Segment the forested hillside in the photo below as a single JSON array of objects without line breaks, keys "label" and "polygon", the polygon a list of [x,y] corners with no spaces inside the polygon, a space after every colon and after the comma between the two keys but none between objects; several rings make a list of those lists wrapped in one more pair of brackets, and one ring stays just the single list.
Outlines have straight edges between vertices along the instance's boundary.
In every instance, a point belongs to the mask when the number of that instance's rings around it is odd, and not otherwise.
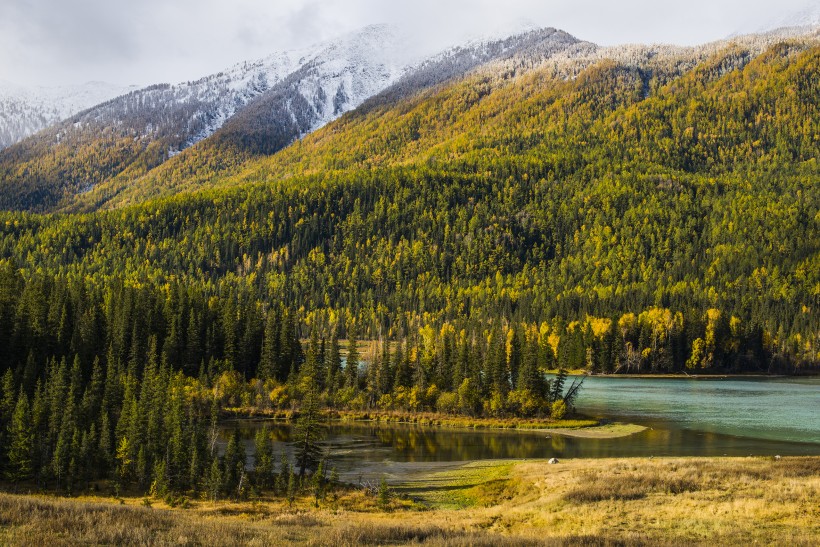
[{"label": "forested hillside", "polygon": [[[3,215],[1,254],[26,273],[65,276],[104,286],[116,279],[161,287],[171,279],[223,294],[230,287],[252,287],[261,306],[283,301],[310,322],[321,316],[328,323],[358,319],[364,336],[402,337],[425,325],[472,324],[486,331],[494,321],[557,325],[556,336],[584,330],[587,341],[602,337],[606,325],[619,322],[653,334],[631,344],[630,370],[680,370],[686,366],[765,370],[773,366],[815,366],[818,361],[818,133],[818,62],[820,50],[805,44],[779,44],[754,59],[734,50],[712,58],[680,77],[649,79],[639,70],[608,63],[594,65],[572,80],[551,77],[545,70],[491,84],[482,73],[442,89],[335,124],[278,155],[248,166],[243,187],[170,198],[114,212],[68,216]],[[735,337],[721,350],[706,330],[712,325]],[[680,335],[678,351],[658,344],[659,335],[669,344]],[[736,341],[745,336],[760,341],[745,349]],[[587,366],[588,358],[576,357],[568,366]],[[618,370],[625,360],[605,365]]]},{"label": "forested hillside", "polygon": [[[495,54],[483,58],[473,48],[458,52],[416,69],[326,130],[306,136],[281,153],[270,156],[257,153],[262,144],[234,129],[233,136],[218,134],[123,187],[103,183],[97,192],[76,196],[72,210],[93,210],[99,206],[97,194],[108,193],[105,208],[128,206],[152,197],[263,180],[275,182],[287,177],[338,170],[349,171],[437,161],[447,171],[483,169],[503,156],[511,162],[549,162],[548,154],[565,155],[575,141],[584,142],[587,124],[604,122],[616,107],[627,107],[648,99],[662,99],[666,84],[676,80],[690,87],[687,96],[700,94],[699,86],[741,69],[773,47],[787,42],[797,49],[819,44],[817,37],[809,35],[784,41],[778,34],[748,36],[692,48],[664,46],[623,46],[604,48],[576,40],[562,32],[545,30],[521,37]],[[668,113],[657,110],[657,100],[639,107],[654,124],[651,133],[614,135],[628,147],[633,136],[651,141],[654,150],[660,139],[685,130],[681,118],[691,115],[677,93],[676,120],[665,119]],[[606,70],[612,71],[613,81],[601,86]],[[459,67],[471,65],[475,68],[464,77]],[[667,161],[657,155],[649,159],[654,165]],[[449,84],[433,86],[445,74]],[[602,140],[610,138],[605,129],[599,135]],[[712,94],[723,90],[713,85]],[[701,109],[696,115],[712,114]],[[604,96],[593,97],[601,89]]]},{"label": "forested hillside", "polygon": [[[602,60],[520,66],[522,57],[510,57],[460,78],[389,99],[385,96],[273,156],[263,155],[202,176],[207,189],[89,214],[0,213],[0,429],[6,449],[0,462],[8,478],[68,489],[102,476],[129,487],[240,496],[245,479],[238,447],[220,459],[207,432],[221,407],[317,413],[318,408],[441,412],[498,418],[513,416],[563,417],[571,408],[577,385],[566,389],[564,374],[548,381],[545,370],[584,369],[594,372],[811,372],[820,367],[820,93],[820,48],[811,38],[773,45],[761,53],[736,47],[714,51],[693,66]],[[163,174],[170,188],[186,184],[186,171]]]}]

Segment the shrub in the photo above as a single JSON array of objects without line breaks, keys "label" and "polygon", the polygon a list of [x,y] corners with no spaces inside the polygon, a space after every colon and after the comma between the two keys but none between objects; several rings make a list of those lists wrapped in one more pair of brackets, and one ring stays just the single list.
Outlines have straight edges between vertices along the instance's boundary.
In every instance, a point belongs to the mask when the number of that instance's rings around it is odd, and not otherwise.
[{"label": "shrub", "polygon": [[382,478],[380,482],[378,493],[378,501],[379,507],[383,510],[388,510],[392,493],[387,483],[386,479]]},{"label": "shrub", "polygon": [[530,390],[518,390],[510,392],[508,396],[508,408],[514,413],[519,416],[529,417],[535,415],[543,407],[543,400]]},{"label": "shrub", "polygon": [[475,381],[469,378],[465,378],[458,389],[459,404],[461,411],[473,416],[481,411],[481,399]]},{"label": "shrub", "polygon": [[493,390],[489,399],[484,402],[485,412],[493,416],[500,416],[506,411],[506,402],[503,393],[497,390]]},{"label": "shrub", "polygon": [[554,419],[559,420],[564,418],[567,412],[567,405],[563,399],[559,399],[552,404],[551,409],[551,417]]},{"label": "shrub", "polygon": [[379,399],[377,403],[378,408],[385,410],[391,410],[394,406],[394,399],[392,395],[388,394],[383,394]]},{"label": "shrub", "polygon": [[285,408],[289,405],[290,401],[290,397],[288,393],[287,387],[281,385],[273,388],[269,393],[270,402],[272,407],[277,409],[281,409]]},{"label": "shrub", "polygon": [[439,395],[436,405],[437,410],[440,412],[450,414],[454,414],[458,411],[459,403],[459,398],[457,394],[453,392],[444,392]]}]

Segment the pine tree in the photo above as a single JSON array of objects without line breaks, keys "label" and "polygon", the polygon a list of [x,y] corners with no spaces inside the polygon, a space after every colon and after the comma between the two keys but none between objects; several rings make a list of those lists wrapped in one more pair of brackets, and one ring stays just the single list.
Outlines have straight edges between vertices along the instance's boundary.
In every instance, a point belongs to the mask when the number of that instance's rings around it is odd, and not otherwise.
[{"label": "pine tree", "polygon": [[203,461],[204,453],[202,447],[202,428],[201,424],[197,424],[198,427],[193,427],[191,431],[190,448],[191,456],[188,471],[188,485],[195,494],[203,484],[202,476],[203,468]]},{"label": "pine tree", "polygon": [[129,442],[127,437],[122,437],[118,443],[115,458],[117,462],[117,485],[120,486],[128,482],[133,474],[132,446]]},{"label": "pine tree", "polygon": [[285,494],[288,487],[288,480],[291,473],[291,466],[286,451],[283,450],[281,455],[279,471],[276,478],[275,487],[277,494]]},{"label": "pine tree", "polygon": [[346,387],[357,388],[359,383],[358,377],[359,361],[358,342],[356,336],[355,323],[352,322],[348,330],[348,349],[346,358],[345,371]]},{"label": "pine tree", "polygon": [[201,337],[201,325],[199,315],[193,310],[190,311],[188,325],[186,333],[186,349],[185,368],[186,374],[191,376],[195,374],[202,361],[203,357]]},{"label": "pine tree", "polygon": [[470,362],[469,347],[469,343],[467,339],[466,332],[462,330],[457,342],[457,352],[456,361],[453,372],[452,384],[454,388],[458,388],[462,383],[464,379],[470,375],[469,366]]},{"label": "pine tree", "polygon": [[98,441],[98,459],[100,463],[100,468],[101,474],[104,474],[111,469],[114,459],[114,455],[113,444],[111,436],[111,429],[109,416],[107,412],[103,411],[100,415]]},{"label": "pine tree", "polygon": [[273,446],[268,428],[264,427],[257,431],[255,438],[255,468],[254,473],[256,485],[258,489],[263,490],[270,487],[273,474]]},{"label": "pine tree", "polygon": [[223,350],[223,354],[228,370],[235,370],[237,353],[237,312],[233,294],[230,294],[225,297],[222,318]]},{"label": "pine tree", "polygon": [[340,350],[337,330],[334,326],[332,333],[328,350],[325,357],[325,367],[326,371],[325,388],[332,398],[340,386],[341,362]]},{"label": "pine tree", "polygon": [[319,506],[319,502],[324,496],[325,483],[326,481],[324,469],[324,461],[320,461],[318,468],[312,478],[314,497],[314,505],[317,509]]},{"label": "pine tree", "polygon": [[16,394],[13,375],[11,369],[7,369],[3,375],[2,380],[0,380],[0,426],[8,424],[15,409],[16,399]]},{"label": "pine tree", "polygon": [[149,492],[152,497],[163,498],[170,492],[170,484],[166,464],[164,460],[160,459],[155,462],[153,467],[151,484]]},{"label": "pine tree", "polygon": [[303,477],[308,469],[312,469],[320,461],[320,448],[319,441],[321,437],[320,414],[320,395],[316,379],[318,343],[314,328],[308,353],[308,358],[302,371],[300,386],[303,396],[300,408],[300,413],[293,434],[297,465],[299,469],[299,476]]},{"label": "pine tree", "polygon": [[378,494],[378,502],[379,506],[382,510],[386,510],[389,508],[390,500],[392,496],[392,493],[385,478],[382,478],[379,485]]},{"label": "pine tree", "polygon": [[522,335],[520,328],[512,329],[508,332],[508,341],[509,349],[507,357],[507,366],[509,373],[511,385],[516,386],[520,378],[518,378],[523,359],[522,350]]},{"label": "pine tree", "polygon": [[323,368],[324,364],[321,353],[321,344],[319,340],[317,327],[315,325],[311,328],[306,359],[301,371],[300,383],[305,383],[306,378],[310,378],[315,385],[317,391],[321,392],[321,386],[320,379],[323,375]]},{"label": "pine tree", "polygon": [[500,328],[497,326],[493,332],[490,348],[488,349],[489,367],[490,373],[494,390],[503,396],[505,396],[509,390],[509,375],[507,366],[506,338]]},{"label": "pine tree", "polygon": [[23,481],[32,477],[34,470],[33,464],[34,430],[31,420],[28,398],[25,392],[21,389],[8,429],[8,463],[7,478],[13,482]]},{"label": "pine tree", "polygon": [[261,355],[258,371],[258,377],[262,380],[277,379],[281,376],[278,368],[280,361],[280,327],[278,317],[278,311],[271,307],[268,311],[265,325]]},{"label": "pine tree", "polygon": [[223,459],[223,474],[222,472],[224,490],[229,493],[237,493],[243,479],[246,459],[245,449],[238,429],[235,428],[227,445]]},{"label": "pine tree", "polygon": [[99,415],[103,397],[105,384],[104,373],[99,357],[96,357],[93,362],[91,378],[89,383],[85,390],[82,401],[82,418],[84,423],[90,423]]},{"label": "pine tree", "polygon": [[402,349],[406,344],[406,340],[404,341],[399,340],[396,344],[396,349],[393,357],[393,361],[395,369],[395,375],[394,386],[408,388],[412,383],[412,371],[410,370],[409,355]]},{"label": "pine tree", "polygon": [[212,458],[212,460],[206,482],[207,492],[210,499],[214,502],[218,500],[224,488],[223,483],[222,465],[218,457]]},{"label": "pine tree", "polygon": [[299,339],[299,333],[296,324],[296,319],[292,311],[286,307],[283,309],[282,316],[280,334],[280,349],[281,347],[280,361],[277,369],[279,373],[279,380],[284,381],[289,378],[295,378],[299,371],[304,357]]},{"label": "pine tree", "polygon": [[98,476],[100,468],[99,468],[97,447],[98,441],[95,427],[92,423],[87,430],[83,431],[80,440],[79,458],[80,470],[79,480],[86,484],[93,478]]},{"label": "pine tree", "polygon": [[48,423],[49,411],[45,389],[39,379],[35,389],[34,399],[31,410],[31,417],[34,446],[33,449],[33,467],[35,475],[38,481],[42,483],[48,473],[48,463],[50,460],[49,449],[50,451],[50,440],[48,428]]},{"label": "pine tree", "polygon": [[69,386],[66,393],[66,399],[61,416],[59,430],[55,444],[52,462],[52,469],[58,485],[70,490],[77,473],[76,467],[78,463],[80,443],[80,431],[78,427],[79,399],[79,394],[81,387],[81,376],[79,356],[76,356],[72,367]]},{"label": "pine tree", "polygon": [[367,395],[369,408],[374,408],[380,395],[379,382],[379,377],[381,366],[381,354],[378,350],[378,342],[371,342],[369,352],[372,358],[367,364],[365,378],[365,390]]},{"label": "pine tree", "polygon": [[378,371],[378,390],[380,394],[390,393],[392,391],[395,374],[390,354],[390,344],[389,340],[384,340],[381,345],[381,356]]},{"label": "pine tree", "polygon": [[143,490],[144,490],[150,486],[151,472],[151,463],[145,444],[137,444],[137,453],[134,465],[134,470],[138,486]]}]

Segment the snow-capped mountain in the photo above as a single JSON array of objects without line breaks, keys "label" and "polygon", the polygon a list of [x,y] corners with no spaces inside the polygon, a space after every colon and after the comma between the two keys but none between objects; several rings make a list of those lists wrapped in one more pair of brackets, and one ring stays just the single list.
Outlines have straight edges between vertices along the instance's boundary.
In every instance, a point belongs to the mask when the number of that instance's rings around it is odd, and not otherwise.
[{"label": "snow-capped mountain", "polygon": [[[371,99],[394,100],[463,74],[481,64],[529,49],[548,56],[577,42],[571,35],[552,29],[532,30],[499,39],[475,40],[429,57],[405,35],[389,25],[374,25],[326,43],[302,50],[278,53],[256,61],[242,63],[200,80],[173,85],[163,84],[136,90],[88,109],[0,153],[0,181],[15,179],[15,194],[0,198],[0,207],[43,210],[105,207],[110,203],[127,203],[170,191],[165,170],[183,169],[187,187],[199,186],[224,168],[255,154],[271,154]],[[208,144],[179,159],[177,155],[206,139]]]},{"label": "snow-capped mountain", "polygon": [[340,43],[307,63],[249,103],[209,138],[152,170],[137,180],[109,180],[63,206],[68,210],[91,210],[102,207],[115,207],[181,191],[208,186],[255,155],[274,153],[351,109],[362,115],[381,105],[390,105],[417,92],[460,77],[487,63],[522,56],[529,62],[547,57],[576,44],[578,40],[564,32],[553,29],[535,30],[497,40],[478,39],[415,62],[401,36],[389,40],[389,27],[369,27],[364,40]]},{"label": "snow-capped mountain", "polygon": [[90,82],[82,85],[51,87],[25,87],[0,80],[0,149],[7,147],[47,127],[93,106],[135,89],[135,87],[124,87],[102,82]]},{"label": "snow-capped mountain", "polygon": [[368,27],[364,35],[353,41],[336,44],[249,104],[247,108],[227,122],[215,136],[215,140],[242,140],[245,147],[257,152],[270,153],[288,144],[294,139],[316,130],[346,112],[364,105],[365,109],[381,103],[395,101],[412,93],[462,75],[481,64],[530,49],[537,50],[543,55],[551,55],[579,41],[567,33],[553,29],[530,30],[498,39],[491,37],[473,40],[419,60],[406,53],[405,38],[385,26]]},{"label": "snow-capped mountain", "polygon": [[[210,136],[252,104],[256,107],[249,122],[239,125],[244,146],[254,140],[256,131],[261,127],[265,153],[274,151],[356,107],[364,100],[396,81],[413,62],[399,32],[390,26],[376,25],[311,48],[278,53],[256,61],[238,64],[226,70],[199,80],[172,85],[160,84],[133,91],[84,111],[0,152],[0,180],[11,178],[21,164],[27,165],[27,180],[17,182],[27,191],[15,199],[18,206],[46,209],[79,193],[89,192],[103,181],[117,179],[115,186],[121,188],[186,149]],[[84,158],[76,158],[76,150],[83,150]]]},{"label": "snow-capped mountain", "polygon": [[385,89],[410,70],[416,60],[405,46],[407,39],[395,28],[385,25],[373,25],[302,55],[292,71],[247,102],[244,109],[235,111],[233,117],[229,116],[216,136],[218,140],[239,139],[250,151],[268,153],[276,151],[301,136],[316,130],[345,113],[358,107],[362,102]]},{"label": "snow-capped mountain", "polygon": [[365,98],[379,91],[397,79],[407,64],[401,60],[404,54],[398,46],[400,40],[397,30],[387,26],[371,26],[337,40],[301,50],[281,52],[256,61],[240,63],[226,70],[199,80],[172,85],[157,85],[136,91],[96,107],[71,120],[64,129],[68,131],[93,126],[128,128],[133,136],[139,138],[162,138],[168,140],[168,154],[172,155],[210,136],[254,100],[265,95],[280,94],[283,84],[297,93],[288,98],[290,114],[297,118],[304,113],[296,111],[304,102],[311,111],[309,124],[301,129],[305,131],[314,130],[356,106]]}]

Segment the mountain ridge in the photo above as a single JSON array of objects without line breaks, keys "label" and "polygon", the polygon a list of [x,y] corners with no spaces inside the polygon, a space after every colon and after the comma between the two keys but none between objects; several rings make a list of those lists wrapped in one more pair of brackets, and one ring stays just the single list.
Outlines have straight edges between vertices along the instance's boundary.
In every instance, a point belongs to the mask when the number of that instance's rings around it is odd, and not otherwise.
[{"label": "mountain ridge", "polygon": [[236,179],[237,173],[246,172],[239,180],[252,180],[254,169],[286,176],[294,174],[280,168],[299,153],[291,150],[268,161],[266,157],[307,136],[346,113],[351,121],[399,103],[409,96],[482,70],[491,81],[499,75],[508,80],[537,69],[559,79],[573,79],[594,64],[611,62],[644,73],[642,86],[655,85],[692,69],[710,57],[731,51],[718,72],[740,67],[764,49],[784,40],[818,40],[820,32],[785,30],[742,36],[697,46],[629,45],[602,47],[551,28],[531,30],[499,40],[478,39],[411,63],[395,28],[384,25],[373,25],[334,41],[303,50],[275,54],[251,63],[239,63],[220,73],[175,86],[160,83],[97,106],[67,122],[0,153],[0,186],[10,190],[0,195],[0,207],[47,211],[89,211],[120,206],[182,191],[186,192]]},{"label": "mountain ridge", "polygon": [[[405,38],[389,25],[374,25],[302,53],[284,53],[252,63],[240,63],[233,68],[199,80],[175,86],[160,84],[136,91],[92,109],[0,153],[0,184],[17,186],[11,194],[0,198],[1,207],[39,210],[76,209],[70,202],[78,200],[86,204],[81,208],[99,208],[123,190],[140,183],[140,178],[198,143],[209,139],[238,149],[239,161],[260,153],[272,153],[355,108],[400,81],[407,85],[407,73],[424,74],[424,78],[410,83],[404,93],[444,81],[508,51],[543,40],[561,46],[576,39],[554,30],[534,31],[500,40],[477,39],[465,46],[456,46],[434,56],[419,58],[407,53]],[[204,160],[208,167],[224,160],[214,156]],[[16,173],[26,173],[21,181]]]},{"label": "mountain ridge", "polygon": [[[131,179],[149,170],[211,135],[255,99],[269,92],[298,71],[308,69],[313,85],[291,87],[288,99],[306,107],[298,114],[304,119],[292,139],[327,122],[363,100],[362,94],[372,93],[396,79],[400,71],[388,58],[392,53],[398,55],[394,30],[386,26],[371,26],[337,40],[305,49],[275,54],[253,62],[239,63],[226,70],[197,80],[174,85],[159,84],[140,89],[98,105],[0,152],[0,184],[14,184],[20,187],[19,207],[48,210],[67,196],[88,192],[102,181],[120,176]],[[315,96],[303,97],[302,93],[320,95],[325,92],[317,80],[335,84],[334,93],[343,92],[335,111],[325,112],[328,97],[321,101]],[[28,174],[26,180],[20,182],[14,174],[22,170]],[[345,54],[357,55],[356,62],[346,62]],[[285,116],[294,114],[286,108]]]},{"label": "mountain ridge", "polygon": [[103,82],[94,81],[79,85],[47,87],[43,86],[33,87],[23,86],[0,80],[0,150],[16,143],[56,123],[69,118],[78,113],[133,90],[137,86],[119,86]]}]

